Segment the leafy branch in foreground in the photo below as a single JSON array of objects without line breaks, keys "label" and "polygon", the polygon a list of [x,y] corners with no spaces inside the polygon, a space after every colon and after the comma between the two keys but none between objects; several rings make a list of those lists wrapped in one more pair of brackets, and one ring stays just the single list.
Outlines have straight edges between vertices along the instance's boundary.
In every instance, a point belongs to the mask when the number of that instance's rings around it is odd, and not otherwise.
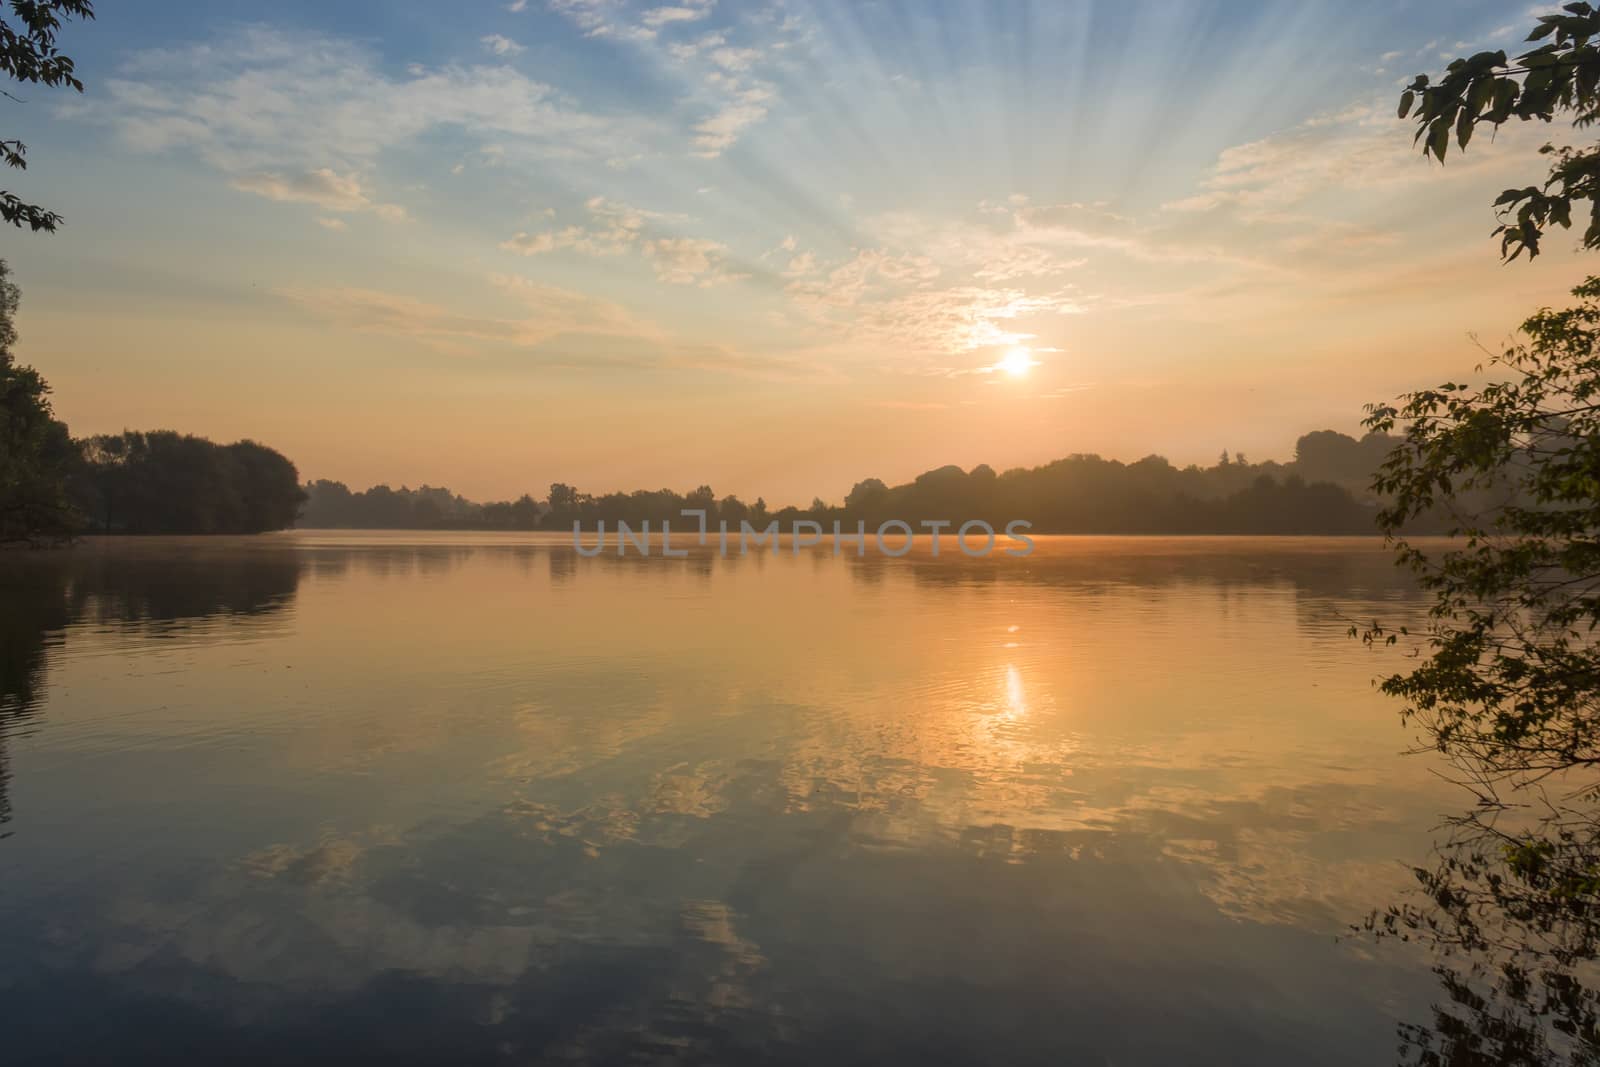
[{"label": "leafy branch in foreground", "polygon": [[[84,85],[76,76],[74,60],[59,51],[56,41],[64,20],[76,17],[87,20],[95,18],[91,0],[9,0],[15,24],[0,15],[0,72],[18,83],[70,88],[81,93]],[[10,191],[0,190],[0,220],[18,227],[28,226],[31,230],[53,232],[63,220],[59,214],[25,202]],[[0,162],[14,169],[26,169],[27,146],[19,139],[0,140]],[[13,94],[0,92],[12,101],[18,100]]]},{"label": "leafy branch in foreground", "polygon": [[[1510,120],[1553,122],[1558,113],[1570,116],[1574,128],[1588,128],[1600,115],[1600,13],[1588,3],[1568,3],[1558,13],[1542,16],[1526,40],[1546,43],[1511,60],[1503,50],[1454,59],[1436,84],[1422,73],[1401,94],[1397,113],[1402,120],[1412,114],[1418,127],[1413,141],[1422,145],[1424,154],[1444,162],[1453,138],[1461,151],[1466,149],[1480,123],[1497,127]],[[1530,258],[1539,255],[1541,235],[1553,224],[1570,229],[1574,202],[1589,202],[1591,215],[1582,239],[1583,248],[1600,248],[1600,145],[1579,148],[1545,145],[1540,151],[1553,159],[1544,185],[1505,190],[1494,203],[1502,223],[1493,232],[1502,240],[1502,255],[1510,261],[1526,250]]]},{"label": "leafy branch in foreground", "polygon": [[[1369,642],[1416,642],[1417,665],[1380,680],[1381,690],[1404,701],[1403,715],[1477,796],[1474,809],[1453,819],[1431,867],[1418,867],[1421,900],[1371,915],[1365,926],[1381,934],[1421,939],[1443,953],[1437,967],[1450,1003],[1435,1007],[1434,1025],[1403,1027],[1416,1063],[1600,1063],[1600,998],[1596,994],[1600,933],[1600,623],[1600,278],[1590,278],[1573,291],[1578,304],[1562,310],[1543,309],[1523,323],[1523,340],[1490,363],[1505,379],[1478,388],[1452,383],[1369,408],[1368,426],[1377,432],[1403,428],[1403,436],[1373,484],[1388,501],[1378,521],[1431,600],[1426,622],[1417,633],[1374,624],[1360,634]],[[1415,545],[1399,535],[1403,525],[1426,512],[1452,516],[1449,546]]]},{"label": "leafy branch in foreground", "polygon": [[[1389,501],[1377,517],[1381,528],[1395,540],[1400,561],[1414,570],[1423,589],[1433,595],[1428,658],[1414,670],[1383,679],[1382,691],[1407,701],[1406,717],[1419,719],[1440,752],[1467,762],[1488,782],[1600,765],[1600,650],[1592,639],[1600,614],[1600,278],[1591,278],[1574,290],[1576,307],[1540,311],[1522,325],[1526,340],[1492,362],[1511,377],[1475,390],[1455,383],[1408,395],[1401,404],[1369,407],[1368,427],[1385,433],[1403,424],[1401,444],[1384,463],[1373,487]],[[1405,523],[1441,508],[1453,518],[1448,532],[1462,541],[1445,552],[1424,552],[1397,536]],[[1470,512],[1459,506],[1472,496]]]}]

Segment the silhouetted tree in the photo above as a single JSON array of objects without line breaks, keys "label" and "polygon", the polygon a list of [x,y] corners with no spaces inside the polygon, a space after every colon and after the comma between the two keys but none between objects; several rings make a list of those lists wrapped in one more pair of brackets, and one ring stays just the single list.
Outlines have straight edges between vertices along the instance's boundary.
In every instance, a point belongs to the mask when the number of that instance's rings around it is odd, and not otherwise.
[{"label": "silhouetted tree", "polygon": [[728,524],[730,528],[737,528],[740,521],[748,521],[750,514],[750,510],[737,496],[731,495],[722,500],[718,505],[718,512],[720,519]]},{"label": "silhouetted tree", "polygon": [[49,541],[70,537],[81,520],[72,505],[68,480],[76,463],[76,455],[66,425],[54,418],[48,398],[49,387],[36,370],[18,364],[11,349],[16,340],[15,315],[20,303],[20,289],[11,281],[7,264],[0,259],[0,543]]},{"label": "silhouetted tree", "polygon": [[285,528],[293,524],[304,497],[293,464],[276,451],[248,440],[222,447],[204,439],[171,431],[125,432],[120,435],[102,435],[85,440],[79,447],[74,496],[85,503],[91,529],[106,533],[161,534],[250,534]]},{"label": "silhouetted tree", "polygon": [[275,450],[246,439],[225,447],[237,469],[235,485],[242,513],[236,525],[243,532],[263,532],[292,526],[306,495],[299,487],[297,472],[293,464]]}]

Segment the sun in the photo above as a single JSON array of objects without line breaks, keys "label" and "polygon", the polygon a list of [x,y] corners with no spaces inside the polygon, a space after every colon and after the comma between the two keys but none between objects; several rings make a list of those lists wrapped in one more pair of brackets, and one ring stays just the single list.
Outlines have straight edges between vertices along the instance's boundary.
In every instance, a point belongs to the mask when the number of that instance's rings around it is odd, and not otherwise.
[{"label": "sun", "polygon": [[995,369],[1013,377],[1024,377],[1037,363],[1031,357],[1030,349],[1023,347],[1009,349],[994,365]]}]

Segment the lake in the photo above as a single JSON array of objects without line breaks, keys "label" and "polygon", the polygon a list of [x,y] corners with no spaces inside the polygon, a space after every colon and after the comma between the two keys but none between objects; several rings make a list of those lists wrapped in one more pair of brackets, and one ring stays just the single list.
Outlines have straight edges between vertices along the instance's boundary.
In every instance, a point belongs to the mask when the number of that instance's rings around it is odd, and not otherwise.
[{"label": "lake", "polygon": [[829,555],[579,558],[566,535],[299,533],[254,538],[92,540],[66,552],[0,554],[0,990],[7,1062],[229,1063],[840,1062],[1163,1064],[1388,1063],[1398,1022],[1422,1018],[1436,993],[1424,958],[1343,933],[1404,889],[1442,814],[1460,805],[1370,680],[1399,661],[1346,636],[1351,619],[1416,620],[1422,604],[1376,539],[1040,538],[1028,559]]}]

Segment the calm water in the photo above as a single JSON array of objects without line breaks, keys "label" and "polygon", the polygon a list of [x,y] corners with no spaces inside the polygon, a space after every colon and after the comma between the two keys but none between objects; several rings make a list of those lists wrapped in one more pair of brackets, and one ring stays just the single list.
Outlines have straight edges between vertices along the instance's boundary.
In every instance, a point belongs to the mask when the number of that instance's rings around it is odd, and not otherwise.
[{"label": "calm water", "polygon": [[69,552],[0,555],[0,1011],[6,1062],[614,1062],[1381,1063],[1393,1058],[1395,1021],[1420,1017],[1433,993],[1423,961],[1338,936],[1351,920],[1394,897],[1457,795],[1436,780],[1370,679],[1390,661],[1345,637],[1349,617],[1414,618],[1418,604],[1377,541],[1043,538],[1031,559],[578,558],[561,536],[300,534],[268,538],[91,542]]}]

